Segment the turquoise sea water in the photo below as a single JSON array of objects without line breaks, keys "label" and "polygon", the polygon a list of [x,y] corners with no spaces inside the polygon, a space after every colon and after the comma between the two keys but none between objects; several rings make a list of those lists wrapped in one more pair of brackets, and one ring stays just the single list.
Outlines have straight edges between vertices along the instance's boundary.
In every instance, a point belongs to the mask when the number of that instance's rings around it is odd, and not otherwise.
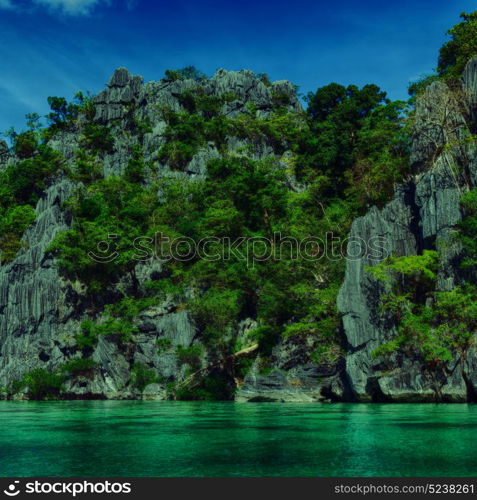
[{"label": "turquoise sea water", "polygon": [[425,405],[232,403],[84,401],[68,402],[0,402],[0,476],[314,476],[477,476],[477,405]]}]

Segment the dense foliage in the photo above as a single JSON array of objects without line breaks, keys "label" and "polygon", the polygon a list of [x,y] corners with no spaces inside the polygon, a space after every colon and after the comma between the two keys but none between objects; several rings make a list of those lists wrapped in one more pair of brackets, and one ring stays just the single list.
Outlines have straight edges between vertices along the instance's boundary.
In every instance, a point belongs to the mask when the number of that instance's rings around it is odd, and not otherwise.
[{"label": "dense foliage", "polygon": [[451,28],[447,33],[450,38],[440,49],[438,63],[438,71],[439,75],[447,78],[459,79],[468,61],[477,54],[477,11],[470,13],[462,13],[460,16],[462,21]]},{"label": "dense foliage", "polygon": [[303,157],[300,174],[309,180],[313,180],[318,177],[324,193],[336,195],[350,189],[361,203],[385,201],[389,196],[389,191],[382,191],[388,186],[401,179],[407,167],[408,138],[403,133],[403,114],[407,103],[397,101],[391,103],[384,92],[375,85],[366,85],[361,89],[353,85],[346,87],[333,83],[309,95],[307,112],[310,119],[310,133],[302,146]]}]

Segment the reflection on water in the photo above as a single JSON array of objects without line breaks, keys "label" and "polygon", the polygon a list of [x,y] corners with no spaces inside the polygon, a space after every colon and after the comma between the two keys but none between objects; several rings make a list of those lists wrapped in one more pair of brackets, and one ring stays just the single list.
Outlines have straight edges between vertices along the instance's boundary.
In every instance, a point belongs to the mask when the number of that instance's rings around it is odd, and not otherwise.
[{"label": "reflection on water", "polygon": [[0,476],[314,476],[475,476],[477,472],[477,453],[474,443],[477,427],[477,406],[469,405],[286,404],[264,403],[251,404],[215,403],[101,401],[76,401],[72,402],[0,402]]}]

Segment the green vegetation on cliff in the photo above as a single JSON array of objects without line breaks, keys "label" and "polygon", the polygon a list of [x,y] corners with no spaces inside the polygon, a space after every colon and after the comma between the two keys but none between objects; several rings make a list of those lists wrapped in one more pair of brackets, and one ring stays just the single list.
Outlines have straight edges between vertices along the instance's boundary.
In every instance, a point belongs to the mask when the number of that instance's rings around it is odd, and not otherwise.
[{"label": "green vegetation on cliff", "polygon": [[[391,197],[393,182],[405,176],[409,141],[405,127],[405,103],[389,101],[378,87],[369,84],[362,89],[332,84],[308,96],[309,107],[306,113],[287,110],[287,100],[277,98],[271,111],[266,117],[251,106],[234,118],[226,117],[220,110],[236,97],[228,94],[220,99],[189,90],[180,96],[183,111],[160,110],[167,122],[166,141],[158,153],[157,160],[173,169],[186,170],[190,160],[207,142],[215,145],[220,155],[208,161],[206,178],[189,182],[165,178],[145,183],[141,148],[136,146],[123,176],[104,179],[88,176],[81,162],[83,186],[68,202],[67,208],[74,221],[72,229],[58,235],[51,247],[65,276],[85,283],[94,306],[104,304],[123,275],[130,275],[129,301],[148,300],[148,304],[158,303],[171,291],[180,296],[193,289],[193,299],[184,299],[202,334],[210,355],[218,359],[225,359],[243,346],[237,337],[238,322],[247,317],[256,319],[257,327],[248,333],[249,342],[257,342],[262,356],[270,356],[273,346],[282,339],[294,337],[304,344],[311,339],[310,359],[316,363],[331,362],[339,351],[339,319],[335,305],[337,292],[344,273],[344,259],[319,258],[322,247],[310,239],[325,236],[325,245],[338,238],[345,239],[353,218],[371,203],[382,203]],[[219,258],[204,258],[196,254],[166,262],[160,278],[140,288],[135,272],[137,249],[134,242],[143,237],[143,252],[151,251],[158,234],[170,241],[180,238],[196,242],[208,240],[206,252]],[[133,314],[128,318],[117,308],[116,319],[110,314],[115,305],[108,305],[100,323],[85,325],[78,341],[81,348],[91,348],[100,334],[117,335],[124,343],[134,339]],[[113,234],[116,258],[106,262],[92,260],[87,254],[98,242]],[[279,255],[276,234],[301,241],[311,240],[307,256],[299,256],[291,245],[281,245]],[[245,140],[253,146],[241,152],[228,150],[227,141],[230,136]],[[243,258],[259,241],[267,258],[250,261]],[[246,241],[224,258],[223,238]],[[272,146],[274,154],[257,160],[254,145],[267,144]],[[295,191],[289,188],[290,176],[305,187]],[[289,150],[288,164],[279,157]],[[80,151],[77,156],[83,161],[86,153]],[[92,168],[97,160],[89,158]],[[95,153],[103,154],[102,146]]]},{"label": "green vegetation on cliff", "polygon": [[[448,32],[452,39],[441,49],[438,74],[410,86],[410,102],[390,101],[379,87],[329,84],[306,96],[307,110],[292,106],[293,94],[273,86],[264,74],[258,78],[270,95],[267,106],[258,107],[254,102],[240,103],[234,92],[208,93],[205,76],[192,67],[167,71],[163,83],[200,82],[177,95],[177,106],[157,105],[157,124],[129,105],[127,125],[95,118],[95,101],[79,93],[72,104],[59,97],[49,98],[48,128],[40,128],[37,117],[29,115],[27,132],[10,132],[12,160],[0,173],[0,248],[3,262],[13,260],[23,247],[22,236],[35,219],[35,206],[56,175],[65,176],[77,186],[63,208],[71,228],[56,235],[47,252],[55,258],[63,277],[84,293],[88,319],[78,324],[73,351],[80,356],[54,374],[32,371],[16,385],[39,399],[58,397],[67,379],[76,376],[94,376],[96,365],[90,356],[104,335],[129,356],[139,330],[136,323],[142,312],[174,296],[177,310],[187,310],[195,321],[207,353],[198,345],[172,347],[164,338],[157,349],[173,353],[189,378],[207,365],[232,365],[239,377],[248,366],[248,360],[229,361],[238,352],[255,344],[265,370],[277,342],[292,341],[304,347],[306,360],[317,365],[335,364],[340,356],[341,340],[336,298],[344,273],[346,243],[335,251],[332,242],[345,240],[353,220],[373,206],[381,207],[392,198],[394,186],[412,175],[409,159],[415,98],[435,78],[456,79],[475,47],[475,14],[465,14],[461,23]],[[440,256],[434,248],[415,256],[391,257],[368,271],[387,291],[381,307],[397,331],[394,338],[377,349],[376,357],[408,351],[429,366],[448,362],[457,351],[464,355],[476,326],[474,318],[476,243],[476,193],[471,191],[462,197],[463,218],[459,234],[465,254],[461,264],[469,276],[452,291],[435,291]],[[194,387],[168,386],[177,398],[206,399],[225,396],[229,389],[221,375],[211,369]],[[142,393],[147,385],[161,380],[149,365],[131,361],[131,386]],[[160,272],[145,282],[138,274],[141,261],[158,252],[164,261]],[[207,242],[199,251],[170,258],[172,241]],[[128,160],[121,172],[106,172],[106,157],[123,147]],[[54,147],[55,139],[69,132],[77,137],[64,158]],[[151,156],[149,137],[158,123],[162,128],[160,144]],[[207,152],[201,175],[190,171],[191,162]],[[109,256],[93,255],[100,242],[108,242]],[[241,321],[251,319],[254,325],[243,336],[239,336]],[[223,240],[241,242],[225,256]],[[298,251],[286,239],[309,244]],[[261,257],[246,258],[260,247]]]},{"label": "green vegetation on cliff", "polygon": [[450,39],[439,49],[438,70],[439,75],[448,78],[459,79],[466,65],[469,60],[476,55],[477,45],[477,11],[470,13],[462,13],[460,16],[462,21],[451,28],[447,33]]}]

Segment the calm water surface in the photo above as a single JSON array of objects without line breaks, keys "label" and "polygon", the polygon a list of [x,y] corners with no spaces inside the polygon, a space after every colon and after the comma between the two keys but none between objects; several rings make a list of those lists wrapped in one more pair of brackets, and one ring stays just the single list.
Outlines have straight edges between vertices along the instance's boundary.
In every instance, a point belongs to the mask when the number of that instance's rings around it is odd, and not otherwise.
[{"label": "calm water surface", "polygon": [[286,404],[264,403],[247,404],[225,403],[76,401],[72,402],[0,402],[0,475],[6,476],[334,476],[477,476],[477,406],[469,405]]}]

